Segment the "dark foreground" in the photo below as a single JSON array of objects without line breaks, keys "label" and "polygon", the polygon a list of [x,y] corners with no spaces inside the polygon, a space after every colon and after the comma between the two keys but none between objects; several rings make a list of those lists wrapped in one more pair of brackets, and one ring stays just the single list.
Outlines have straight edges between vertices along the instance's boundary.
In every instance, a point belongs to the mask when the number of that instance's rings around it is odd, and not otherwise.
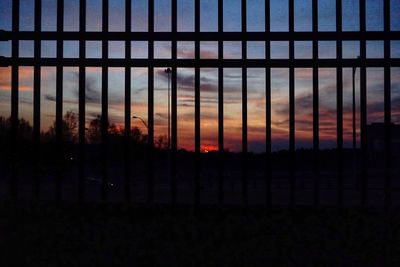
[{"label": "dark foreground", "polygon": [[261,208],[255,208],[246,212],[237,207],[226,207],[222,209],[202,207],[196,214],[191,208],[178,208],[173,211],[169,208],[157,207],[151,210],[143,207],[103,206],[93,205],[56,207],[52,204],[41,204],[35,207],[26,205],[1,202],[0,235],[0,266],[194,266],[400,266],[400,214],[398,210],[385,211],[378,209],[361,210],[353,208],[341,210],[333,209],[297,209],[290,213],[287,209],[278,209],[267,212]]}]

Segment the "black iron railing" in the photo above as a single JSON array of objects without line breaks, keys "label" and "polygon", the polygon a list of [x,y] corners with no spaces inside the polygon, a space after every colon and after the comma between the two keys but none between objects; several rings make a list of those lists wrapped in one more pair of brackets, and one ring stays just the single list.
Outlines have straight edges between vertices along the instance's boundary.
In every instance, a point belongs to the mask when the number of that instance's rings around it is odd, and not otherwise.
[{"label": "black iron railing", "polygon": [[[194,123],[194,203],[198,206],[201,202],[201,169],[207,166],[201,166],[200,139],[201,135],[200,120],[200,69],[208,67],[218,68],[218,204],[224,203],[224,104],[223,94],[224,90],[223,77],[225,68],[242,68],[242,156],[241,197],[243,205],[248,205],[248,167],[247,68],[265,68],[266,117],[265,146],[265,205],[271,206],[272,185],[271,146],[271,68],[289,68],[289,74],[289,205],[296,206],[295,89],[295,68],[312,68],[313,152],[313,201],[316,206],[320,201],[320,180],[319,91],[318,69],[323,68],[336,68],[336,112],[337,194],[337,205],[343,206],[343,68],[360,68],[361,185],[361,206],[367,205],[368,180],[367,175],[367,100],[366,67],[382,67],[384,71],[384,84],[385,166],[385,205],[391,205],[391,97],[391,67],[400,67],[400,59],[390,58],[391,40],[400,40],[400,32],[390,30],[390,1],[384,1],[384,31],[366,31],[366,10],[365,1],[359,1],[360,30],[355,32],[342,32],[342,0],[336,0],[336,32],[318,32],[318,0],[312,0],[312,32],[294,32],[294,0],[289,0],[289,32],[270,32],[270,2],[265,0],[265,32],[247,32],[247,0],[241,0],[241,32],[223,32],[223,0],[218,0],[218,32],[200,32],[200,0],[194,0],[195,32],[177,32],[177,0],[172,0],[172,26],[170,32],[154,32],[154,0],[148,1],[148,32],[132,32],[131,23],[131,0],[125,2],[125,32],[109,32],[109,0],[102,0],[102,32],[86,32],[86,0],[80,0],[79,32],[64,32],[64,0],[57,0],[57,30],[52,32],[41,32],[42,4],[40,0],[35,1],[34,32],[20,31],[19,27],[20,15],[20,0],[13,0],[12,5],[12,30],[1,32],[2,39],[12,41],[12,58],[1,58],[1,64],[11,66],[11,108],[12,130],[11,139],[12,147],[17,145],[19,89],[19,66],[34,66],[33,136],[35,153],[40,154],[41,66],[56,66],[56,141],[57,151],[62,151],[63,83],[63,67],[74,66],[79,68],[79,201],[85,201],[85,160],[86,156],[85,137],[85,87],[86,67],[102,67],[102,86],[101,117],[103,126],[108,124],[108,67],[125,67],[125,132],[124,169],[125,185],[124,195],[127,202],[131,201],[131,154],[134,153],[129,145],[131,124],[131,67],[148,67],[148,138],[147,173],[148,185],[147,200],[150,204],[154,202],[154,82],[154,67],[171,67],[172,97],[170,167],[171,204],[176,205],[177,198],[177,67],[195,68]],[[107,127],[102,127],[102,183],[101,198],[104,203],[108,201],[108,149],[109,143]],[[223,59],[223,41],[241,41],[242,52],[241,59]],[[336,59],[318,59],[318,42],[323,40],[336,41]],[[342,41],[355,40],[360,42],[360,59],[342,59]],[[366,40],[384,40],[384,58],[369,59],[366,54]],[[200,41],[218,41],[218,59],[200,59]],[[247,41],[265,41],[265,59],[247,59],[247,45]],[[289,59],[271,59],[271,41],[289,41]],[[172,41],[171,59],[154,59],[154,41]],[[177,41],[194,41],[195,45],[194,59],[177,59]],[[295,41],[312,41],[312,59],[296,59],[294,55]],[[108,53],[108,43],[112,40],[125,41],[125,59],[110,59]],[[148,41],[148,54],[146,59],[131,59],[131,41]],[[85,43],[89,40],[102,41],[102,57],[98,59],[87,59],[85,52]],[[63,43],[66,39],[79,41],[79,59],[63,58]],[[57,58],[42,58],[41,53],[41,44],[42,40],[57,40]],[[19,40],[34,40],[34,58],[24,58],[19,56]],[[10,180],[10,197],[17,198],[18,187],[16,171],[13,171]],[[40,176],[37,169],[34,173],[34,199],[40,199]],[[62,172],[58,171],[56,177],[56,199],[60,201],[63,181]],[[37,157],[34,165],[38,166]]]}]

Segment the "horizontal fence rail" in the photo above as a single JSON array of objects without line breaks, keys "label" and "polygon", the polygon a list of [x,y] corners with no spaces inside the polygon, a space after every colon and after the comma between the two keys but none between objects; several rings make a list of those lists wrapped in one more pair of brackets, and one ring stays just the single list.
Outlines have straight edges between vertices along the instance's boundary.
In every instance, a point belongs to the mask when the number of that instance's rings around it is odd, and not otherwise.
[{"label": "horizontal fence rail", "polygon": [[325,68],[346,67],[348,68],[366,66],[367,67],[400,67],[400,59],[365,59],[362,61],[355,59],[320,59],[316,60],[310,59],[295,59],[291,60],[285,59],[271,59],[267,62],[261,59],[201,59],[197,60],[193,59],[112,59],[74,59],[64,58],[59,60],[50,58],[43,59],[25,58],[12,59],[8,58],[1,61],[3,66],[15,65],[20,66],[33,66],[36,64],[43,66],[61,66],[70,67],[82,65],[88,67],[123,67],[127,66],[132,67],[171,67],[193,68],[197,66],[204,68],[215,68],[219,67],[228,68],[239,68],[245,66],[249,68],[262,68],[266,67],[275,68],[287,68],[291,67],[302,68],[312,68],[317,63],[319,68]]},{"label": "horizontal fence rail", "polygon": [[[323,176],[332,176],[332,171],[324,170],[320,142],[320,100],[319,69],[332,68],[336,70],[336,136],[334,181],[335,203],[338,207],[344,205],[345,184],[348,176],[345,159],[350,159],[358,162],[356,171],[359,183],[360,205],[367,206],[369,186],[367,128],[367,68],[376,67],[383,68],[384,163],[383,171],[384,187],[384,206],[391,207],[393,197],[392,174],[393,162],[392,143],[391,68],[400,67],[400,59],[391,57],[391,42],[400,40],[400,31],[391,31],[390,26],[390,1],[384,1],[384,29],[380,31],[366,31],[366,1],[359,1],[359,31],[342,31],[342,0],[336,0],[336,31],[318,31],[318,0],[312,0],[312,30],[305,32],[295,31],[294,0],[289,0],[288,11],[288,32],[272,32],[270,28],[271,1],[265,1],[265,32],[247,32],[248,6],[247,0],[241,0],[241,32],[224,32],[223,8],[226,1],[218,0],[218,26],[215,32],[200,31],[200,0],[194,0],[194,32],[179,32],[177,25],[177,0],[171,0],[171,30],[167,32],[156,32],[154,22],[154,0],[148,0],[148,32],[132,32],[132,0],[125,1],[125,26],[123,32],[109,32],[109,0],[102,0],[102,23],[100,32],[86,31],[86,0],[79,0],[79,32],[64,31],[64,0],[57,0],[56,31],[42,32],[42,0],[34,0],[34,31],[20,31],[20,0],[14,0],[12,4],[12,31],[0,30],[0,41],[11,41],[11,57],[0,57],[0,67],[11,67],[11,112],[10,155],[9,196],[16,201],[19,195],[18,184],[21,179],[18,167],[18,146],[20,86],[19,79],[20,67],[33,66],[33,138],[34,148],[32,194],[34,201],[39,201],[43,194],[44,178],[41,172],[42,163],[39,155],[46,150],[40,139],[41,113],[41,81],[42,67],[56,67],[56,107],[55,122],[56,148],[54,156],[58,163],[55,173],[55,201],[63,201],[63,187],[66,182],[63,172],[63,93],[65,89],[63,83],[64,67],[78,67],[79,122],[77,153],[78,201],[83,202],[88,200],[87,176],[90,155],[87,140],[86,117],[88,113],[86,99],[86,67],[101,67],[101,147],[99,151],[101,166],[99,200],[104,203],[109,202],[113,171],[109,152],[113,150],[108,130],[109,125],[109,67],[124,67],[124,146],[122,159],[123,167],[123,202],[132,203],[134,198],[132,187],[138,182],[134,180],[136,170],[132,165],[136,152],[131,143],[132,111],[131,104],[132,68],[146,68],[148,73],[147,90],[147,122],[143,121],[148,129],[144,158],[147,190],[145,204],[154,205],[157,197],[155,174],[159,165],[159,152],[155,148],[155,68],[169,68],[168,77],[169,94],[167,100],[171,110],[171,123],[168,122],[168,146],[166,150],[168,169],[167,177],[170,190],[170,204],[174,206],[178,203],[180,180],[178,173],[181,156],[178,150],[178,88],[177,76],[180,68],[194,68],[194,108],[193,171],[191,191],[193,195],[191,203],[197,206],[206,201],[202,196],[202,188],[210,162],[201,151],[201,141],[204,131],[201,127],[201,68],[214,68],[218,71],[217,98],[218,141],[216,158],[211,160],[216,166],[215,184],[217,197],[215,203],[222,205],[227,203],[227,189],[232,182],[227,177],[230,155],[224,148],[224,88],[224,69],[240,67],[242,76],[241,85],[241,128],[240,179],[240,190],[234,193],[239,195],[241,205],[247,207],[249,203],[252,175],[261,177],[264,198],[263,205],[272,207],[275,190],[281,190],[279,181],[277,186],[276,179],[280,174],[274,168],[274,157],[272,149],[272,94],[271,90],[272,68],[284,68],[288,70],[288,135],[289,147],[285,158],[287,174],[287,205],[294,208],[297,204],[298,190],[303,175],[310,179],[312,205],[320,206]],[[248,101],[248,68],[264,68],[265,75],[265,152],[262,156],[263,173],[254,174],[251,170],[253,154],[249,152]],[[312,98],[310,102],[312,113],[312,168],[310,173],[300,175],[296,144],[296,99],[295,68],[310,68],[312,72]],[[343,144],[344,140],[343,73],[344,67],[359,71],[360,79],[360,139],[360,150],[354,144],[350,157]],[[384,54],[383,58],[367,58],[366,41],[383,40]],[[240,59],[224,59],[224,41],[241,41]],[[247,42],[262,41],[265,46],[265,54],[263,59],[248,59]],[[217,41],[218,53],[215,59],[200,59],[202,41]],[[271,41],[288,41],[288,56],[284,59],[274,59],[271,53]],[[295,56],[295,41],[310,41],[312,45],[312,56],[308,59],[300,59]],[[360,58],[343,58],[343,41],[358,41],[360,48]],[[335,41],[336,58],[319,58],[319,41]],[[178,59],[178,41],[194,41],[193,59]],[[171,58],[155,58],[155,41],[171,41]],[[79,55],[76,59],[63,57],[64,41],[77,41],[79,45]],[[146,41],[148,50],[145,58],[132,58],[132,41]],[[123,41],[124,58],[109,58],[109,41]],[[100,41],[102,50],[100,58],[89,58],[86,52],[86,41]],[[43,58],[41,52],[41,41],[56,41],[56,54],[54,58]],[[31,40],[35,43],[33,57],[20,57],[19,41]]]},{"label": "horizontal fence rail", "polygon": [[104,40],[109,41],[124,41],[128,40],[135,41],[196,41],[220,41],[286,41],[290,40],[297,41],[309,41],[313,40],[324,41],[332,41],[341,40],[345,41],[380,40],[400,40],[400,31],[388,31],[387,33],[382,31],[375,31],[361,32],[357,31],[337,32],[318,32],[315,34],[312,32],[268,32],[268,35],[264,32],[203,32],[177,32],[173,33],[169,32],[111,32],[107,30],[103,32],[64,32],[60,33],[56,32],[40,32],[38,33],[26,31],[19,31],[15,32],[9,31],[0,31],[2,41],[15,39],[18,40],[60,40],[71,41],[75,40],[96,41],[100,41]]}]

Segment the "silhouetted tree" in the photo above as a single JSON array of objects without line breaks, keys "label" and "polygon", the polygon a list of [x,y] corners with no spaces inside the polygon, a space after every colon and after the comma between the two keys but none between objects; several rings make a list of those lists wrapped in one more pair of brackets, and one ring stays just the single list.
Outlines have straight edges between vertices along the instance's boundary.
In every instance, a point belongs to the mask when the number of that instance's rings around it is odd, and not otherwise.
[{"label": "silhouetted tree", "polygon": [[77,115],[75,112],[71,111],[66,111],[68,112],[64,115],[63,126],[63,136],[65,141],[70,141],[68,142],[76,143],[78,139],[78,126]]},{"label": "silhouetted tree", "polygon": [[168,143],[167,136],[165,135],[162,135],[158,136],[158,137],[155,142],[155,148],[160,150],[167,149],[168,145]]},{"label": "silhouetted tree", "polygon": [[[87,141],[90,143],[97,143],[101,142],[102,136],[102,130],[103,124],[101,115],[97,115],[91,122],[90,120],[89,126],[87,130]],[[107,131],[108,135],[115,137],[122,136],[123,136],[124,132],[124,129],[116,126],[118,125],[108,122],[107,124],[109,125]]]},{"label": "silhouetted tree", "polygon": [[122,127],[120,127],[113,123],[111,123],[108,129],[108,133],[109,135],[118,136],[123,136],[124,134],[124,128]]},{"label": "silhouetted tree", "polygon": [[[18,138],[21,139],[31,139],[32,135],[33,129],[29,122],[23,118],[18,119]],[[10,116],[7,120],[4,116],[0,116],[0,136],[5,138],[10,132],[11,128],[11,118]]]},{"label": "silhouetted tree", "polygon": [[[8,141],[10,126],[10,119],[6,119],[5,117],[1,116],[0,117],[0,148],[2,151],[6,150],[7,144],[10,142]],[[5,153],[1,153],[2,155]]]},{"label": "silhouetted tree", "polygon": [[18,129],[18,137],[24,139],[31,139],[33,134],[33,129],[29,122],[23,118],[21,118],[20,120],[19,118]]},{"label": "silhouetted tree", "polygon": [[89,126],[87,130],[87,141],[90,143],[99,143],[101,140],[101,134],[102,124],[101,117],[102,116],[98,115],[94,119],[90,121]]},{"label": "silhouetted tree", "polygon": [[141,128],[135,127],[133,127],[131,131],[131,137],[133,142],[137,144],[145,144],[147,140],[147,135],[144,135],[140,129]]},{"label": "silhouetted tree", "polygon": [[8,131],[10,126],[9,119],[4,118],[6,117],[0,116],[0,136],[2,136],[2,137],[6,135],[7,131]]},{"label": "silhouetted tree", "polygon": [[16,146],[13,146],[11,141],[13,137],[11,135],[11,117],[7,119],[4,117],[0,116],[0,149],[2,157],[6,157],[11,155],[11,154],[15,155],[19,155],[19,159],[26,158],[30,154],[32,147],[33,129],[29,122],[23,118],[18,119],[18,126],[16,140]]},{"label": "silhouetted tree", "polygon": [[[102,122],[101,115],[97,115],[91,122],[90,120],[89,126],[87,130],[87,139],[88,143],[97,143],[101,142],[101,138]],[[107,133],[111,138],[111,142],[119,140],[125,135],[124,128],[119,126],[114,123],[109,122],[108,125],[109,125]],[[131,130],[131,139],[134,144],[145,144],[147,140],[147,135],[144,135],[140,129],[134,126]]]},{"label": "silhouetted tree", "polygon": [[[64,142],[77,143],[78,137],[78,128],[77,115],[74,111],[70,110],[65,113],[62,123],[62,138]],[[47,141],[54,141],[56,136],[56,121],[54,121],[52,126],[50,126],[47,132],[43,133],[42,134],[44,140]]]}]

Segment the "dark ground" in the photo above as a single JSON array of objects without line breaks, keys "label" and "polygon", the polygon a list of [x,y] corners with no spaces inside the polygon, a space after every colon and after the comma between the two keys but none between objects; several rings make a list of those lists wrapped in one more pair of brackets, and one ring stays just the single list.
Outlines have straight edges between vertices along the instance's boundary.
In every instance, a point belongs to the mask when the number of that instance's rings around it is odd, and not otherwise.
[{"label": "dark ground", "polygon": [[143,207],[127,207],[116,205],[105,207],[86,204],[80,207],[73,205],[58,207],[50,203],[43,203],[34,207],[23,204],[12,204],[1,201],[0,238],[0,266],[192,266],[396,266],[400,266],[400,215],[399,210],[384,211],[380,209],[303,209],[299,208],[291,212],[286,208],[272,210],[268,212],[261,208],[253,208],[246,213],[238,207],[212,208],[203,207],[196,214],[190,207],[180,207],[173,211],[166,207],[156,207],[151,210]]}]

